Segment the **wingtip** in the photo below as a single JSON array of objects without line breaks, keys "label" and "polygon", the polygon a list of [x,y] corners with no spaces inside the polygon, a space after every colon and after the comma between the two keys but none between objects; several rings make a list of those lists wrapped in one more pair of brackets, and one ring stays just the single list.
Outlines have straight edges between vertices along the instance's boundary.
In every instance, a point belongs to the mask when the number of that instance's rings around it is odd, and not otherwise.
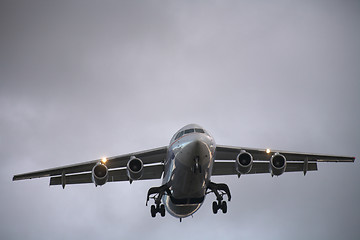
[{"label": "wingtip", "polygon": [[12,179],[12,181],[14,181],[23,180],[24,178],[23,179],[21,175],[14,175]]}]

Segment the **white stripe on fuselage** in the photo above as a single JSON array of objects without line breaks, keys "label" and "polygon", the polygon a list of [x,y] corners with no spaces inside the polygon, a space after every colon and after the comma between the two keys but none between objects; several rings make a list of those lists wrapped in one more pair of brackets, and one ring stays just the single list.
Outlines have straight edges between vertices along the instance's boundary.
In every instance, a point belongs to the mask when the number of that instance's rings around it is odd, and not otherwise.
[{"label": "white stripe on fuselage", "polygon": [[[207,186],[210,180],[214,158],[215,146],[215,142],[211,135],[206,132],[202,133],[195,132],[186,134],[175,140],[175,137],[178,133],[187,129],[198,128],[202,128],[196,124],[192,124],[184,127],[175,134],[170,143],[167,156],[165,163],[165,168],[163,180],[163,184],[168,183],[172,196],[178,201],[175,205],[168,195],[164,196],[163,201],[168,212],[173,216],[183,218],[191,215],[199,209],[203,201],[199,202],[199,200],[205,197]],[[198,166],[200,166],[197,170],[195,169],[196,163],[195,158],[198,158]]]}]

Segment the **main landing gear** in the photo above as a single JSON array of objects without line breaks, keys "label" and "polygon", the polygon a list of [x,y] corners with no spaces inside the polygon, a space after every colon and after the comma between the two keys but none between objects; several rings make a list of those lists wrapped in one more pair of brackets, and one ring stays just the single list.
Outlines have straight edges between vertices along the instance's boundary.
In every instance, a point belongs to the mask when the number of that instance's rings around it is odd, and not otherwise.
[{"label": "main landing gear", "polygon": [[165,208],[164,204],[156,204],[156,207],[155,205],[151,205],[151,216],[154,218],[158,212],[160,213],[161,217],[164,217],[165,215]]},{"label": "main landing gear", "polygon": [[167,184],[165,184],[159,187],[153,187],[148,190],[146,205],[146,207],[150,198],[154,199],[155,203],[155,205],[151,205],[151,216],[154,218],[158,212],[159,214],[160,212],[161,217],[164,217],[165,215],[165,208],[164,204],[161,204],[161,199],[165,193],[166,192],[170,197],[171,195],[171,193]]},{"label": "main landing gear", "polygon": [[212,192],[216,195],[217,201],[214,201],[212,205],[212,209],[214,214],[218,214],[217,213],[220,208],[224,214],[227,213],[227,202],[225,201],[223,201],[223,195],[227,195],[229,201],[231,200],[231,196],[230,191],[227,185],[222,183],[221,184],[217,184],[212,182],[210,182],[208,186],[209,191],[210,190],[207,194]]},{"label": "main landing gear", "polygon": [[217,213],[220,208],[224,214],[227,213],[227,205],[226,201],[218,202],[214,201],[212,205],[212,209],[214,214],[218,214]]}]

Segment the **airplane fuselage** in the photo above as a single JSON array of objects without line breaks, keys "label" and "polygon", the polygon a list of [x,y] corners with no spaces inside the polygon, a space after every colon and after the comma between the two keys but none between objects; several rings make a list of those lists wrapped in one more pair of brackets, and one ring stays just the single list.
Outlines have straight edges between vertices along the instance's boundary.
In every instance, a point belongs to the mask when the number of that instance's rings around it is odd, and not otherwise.
[{"label": "airplane fuselage", "polygon": [[163,184],[167,183],[171,192],[171,196],[167,195],[163,196],[162,200],[168,212],[174,217],[183,218],[194,214],[201,206],[204,200],[208,184],[209,184],[213,165],[216,145],[212,136],[198,125],[192,124],[184,127],[177,132],[171,140],[165,162],[165,169],[163,179]]}]

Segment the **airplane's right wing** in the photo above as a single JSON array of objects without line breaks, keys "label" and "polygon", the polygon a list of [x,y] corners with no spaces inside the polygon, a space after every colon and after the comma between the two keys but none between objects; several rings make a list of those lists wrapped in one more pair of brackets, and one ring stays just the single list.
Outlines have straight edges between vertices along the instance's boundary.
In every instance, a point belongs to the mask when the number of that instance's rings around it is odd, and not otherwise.
[{"label": "airplane's right wing", "polygon": [[[139,180],[156,179],[160,179],[163,172],[163,162],[165,159],[167,151],[167,146],[159,148],[116,156],[107,158],[106,162],[101,164],[106,165],[108,172],[108,182],[123,181],[129,180],[127,173],[127,164],[132,157],[139,158],[143,164],[143,169],[141,177]],[[71,165],[70,165],[48,169],[15,175],[12,181],[45,177],[50,177],[50,185],[63,185],[63,187],[68,184],[75,184],[92,183],[92,170],[97,164],[101,163],[102,159],[95,160]]]},{"label": "airplane's right wing", "polygon": [[[164,169],[163,164],[155,164],[157,165],[144,166],[143,174],[142,175],[140,180],[160,179],[162,175]],[[86,172],[88,173],[74,174],[65,176],[65,183],[68,184],[74,184],[93,183],[92,177],[92,173],[90,172]],[[125,181],[129,181],[129,177],[128,177],[126,168],[121,168],[123,169],[109,170],[109,177],[107,182]],[[56,176],[50,178],[50,185],[62,185],[62,176]]]}]

